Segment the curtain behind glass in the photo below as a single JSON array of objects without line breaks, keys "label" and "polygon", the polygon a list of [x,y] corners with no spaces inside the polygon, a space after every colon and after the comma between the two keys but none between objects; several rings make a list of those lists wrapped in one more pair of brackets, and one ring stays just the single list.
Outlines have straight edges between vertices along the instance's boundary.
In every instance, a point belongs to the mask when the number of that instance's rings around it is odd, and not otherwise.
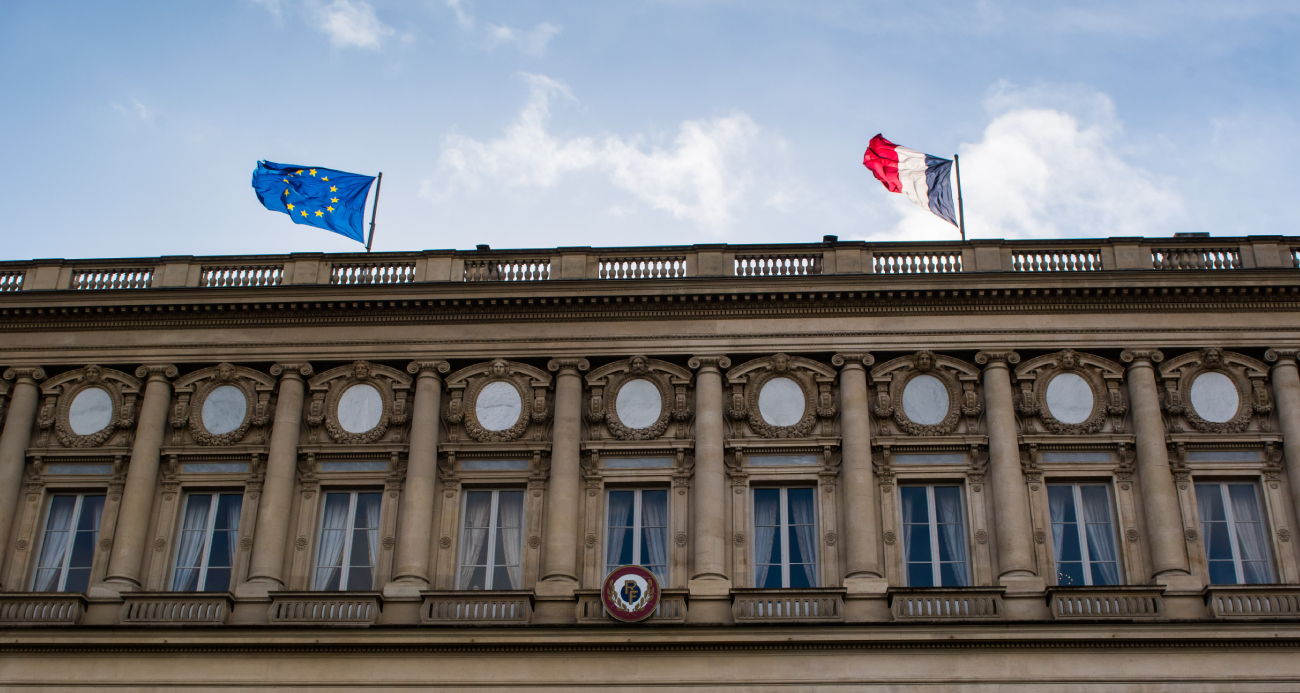
[{"label": "curtain behind glass", "polygon": [[631,550],[632,542],[630,541],[633,521],[632,515],[635,501],[635,491],[610,491],[608,495],[607,522],[606,575],[625,563],[632,563],[635,559]]},{"label": "curtain behind glass", "polygon": [[373,589],[375,567],[377,563],[378,539],[378,529],[382,498],[382,493],[358,493],[356,497],[356,507],[352,521],[352,544],[347,568],[348,574],[345,590],[368,590]]},{"label": "curtain behind glass", "polygon": [[1112,526],[1112,514],[1108,490],[1105,486],[1096,485],[1080,486],[1080,494],[1083,506],[1083,516],[1087,538],[1092,581],[1093,585],[1120,585],[1117,553],[1114,541],[1114,532]]},{"label": "curtain behind glass", "polygon": [[171,587],[171,591],[195,591],[199,588],[200,570],[204,540],[207,529],[207,523],[212,500],[212,496],[207,494],[188,496],[182,524],[181,538],[177,549],[175,570]]},{"label": "curtain behind glass", "polygon": [[[788,505],[788,517],[795,540],[792,544],[790,553],[791,559],[791,586],[799,586],[816,587],[818,583],[816,579],[815,508],[815,494],[812,489],[791,489],[787,491]],[[803,581],[796,580],[794,571],[802,571]],[[801,562],[801,566],[793,564],[797,556]]]},{"label": "curtain behind glass", "polygon": [[521,564],[522,558],[522,535],[523,491],[503,491],[499,493],[498,510],[498,521],[499,533],[498,542],[502,548],[509,585],[493,584],[493,589],[520,589],[522,582]]},{"label": "curtain behind glass", "polygon": [[105,497],[101,495],[87,495],[82,497],[82,502],[76,522],[76,530],[72,538],[72,543],[63,590],[67,592],[85,592],[88,588],[98,538],[98,534]]},{"label": "curtain behind glass", "polygon": [[1059,581],[1059,566],[1062,561],[1063,540],[1066,529],[1065,519],[1068,505],[1073,502],[1072,486],[1063,486],[1049,485],[1048,488],[1050,520],[1052,528],[1054,561],[1058,566],[1058,583]]},{"label": "curtain behind glass", "polygon": [[1263,519],[1259,506],[1255,486],[1250,484],[1230,484],[1228,490],[1236,527],[1237,541],[1245,584],[1267,584],[1272,582],[1268,548]]},{"label": "curtain behind glass", "polygon": [[231,574],[236,548],[238,529],[242,503],[242,494],[223,494],[218,497],[211,540],[208,550],[208,567],[200,588],[204,591],[225,591],[230,588]]},{"label": "curtain behind glass", "polygon": [[60,578],[72,528],[72,517],[76,502],[77,496],[54,496],[51,501],[46,524],[46,529],[39,558],[34,590],[40,592],[50,592],[58,590]]},{"label": "curtain behind glass", "polygon": [[755,587],[767,587],[769,573],[772,566],[772,555],[780,519],[779,512],[780,492],[773,489],[760,489],[754,491],[755,515]]},{"label": "curtain behind glass", "polygon": [[1205,547],[1211,584],[1237,584],[1238,580],[1234,562],[1220,484],[1196,484],[1195,489],[1201,524],[1201,532]]},{"label": "curtain behind glass", "polygon": [[942,586],[967,586],[969,582],[967,569],[966,546],[960,487],[935,487],[936,519],[938,523],[940,569]]},{"label": "curtain behind glass", "polygon": [[667,567],[667,491],[642,491],[642,562],[658,579],[663,587],[668,584]]},{"label": "curtain behind glass", "polygon": [[[463,532],[460,545],[460,572],[457,583],[457,589],[486,589],[486,566],[488,559],[485,554],[489,529],[492,492],[473,491],[466,494],[465,518]],[[476,568],[481,568],[482,572],[476,577]]]},{"label": "curtain behind glass", "polygon": [[348,525],[348,512],[350,501],[350,493],[328,493],[326,497],[325,507],[322,518],[322,527],[318,551],[317,566],[313,582],[313,590],[339,590],[341,583],[341,573],[343,561],[343,552]]},{"label": "curtain behind glass", "polygon": [[927,487],[921,486],[901,486],[900,490],[901,508],[903,523],[903,546],[907,585],[917,587],[935,586],[934,560],[930,544],[930,529]]}]

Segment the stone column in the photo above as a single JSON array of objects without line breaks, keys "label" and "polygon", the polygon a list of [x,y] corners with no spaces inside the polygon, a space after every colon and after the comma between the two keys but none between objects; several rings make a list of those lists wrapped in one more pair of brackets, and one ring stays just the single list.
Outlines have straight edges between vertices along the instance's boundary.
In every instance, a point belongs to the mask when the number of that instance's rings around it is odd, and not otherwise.
[{"label": "stone column", "polygon": [[451,370],[447,361],[413,361],[406,369],[417,376],[410,434],[408,463],[400,513],[393,581],[384,587],[385,597],[418,597],[420,590],[429,589],[429,562],[435,500],[437,496],[437,452],[442,381],[438,374]]},{"label": "stone column", "polygon": [[729,594],[731,582],[726,572],[726,529],[727,491],[724,456],[725,431],[722,369],[732,365],[726,356],[697,356],[690,359],[689,366],[696,370],[695,453],[696,460],[692,493],[692,541],[694,565],[689,585],[692,596],[720,596]]},{"label": "stone column", "polygon": [[1272,381],[1280,428],[1283,435],[1283,456],[1291,491],[1293,510],[1300,517],[1300,490],[1300,372],[1297,368],[1297,349],[1268,349],[1265,355],[1266,360],[1275,364],[1271,370]]},{"label": "stone column", "polygon": [[556,372],[554,424],[552,430],[551,472],[545,508],[545,552],[541,583],[537,588],[538,595],[571,597],[578,584],[578,515],[581,502],[581,425],[583,382],[579,372],[589,369],[588,360],[579,358],[552,359],[548,364],[549,371]]},{"label": "stone column", "polygon": [[1019,454],[1018,427],[1015,416],[1014,400],[1009,367],[1019,362],[1019,355],[1013,352],[980,351],[976,356],[976,363],[984,366],[984,392],[989,449],[991,482],[993,494],[1000,584],[1009,587],[1008,592],[1041,592],[1045,590],[1045,581],[1036,571],[1028,492]]},{"label": "stone column", "polygon": [[25,455],[39,406],[40,393],[37,382],[46,376],[40,367],[12,368],[5,371],[3,377],[7,380],[15,381],[11,394],[8,412],[0,438],[0,543],[0,575],[4,575],[9,555],[10,534],[24,482]]},{"label": "stone column", "polygon": [[283,568],[297,464],[297,451],[303,414],[305,387],[304,377],[312,374],[312,365],[276,363],[269,371],[280,379],[277,401],[269,444],[267,463],[254,534],[248,581],[236,588],[240,597],[265,597],[269,592],[284,589]]},{"label": "stone column", "polygon": [[842,461],[841,478],[845,511],[843,536],[847,565],[844,585],[854,592],[883,592],[887,587],[880,561],[879,538],[881,517],[877,502],[877,485],[871,458],[869,396],[866,367],[875,362],[870,354],[847,353],[834,355],[833,364],[841,367],[840,380],[842,442]]},{"label": "stone column", "polygon": [[1151,583],[1167,585],[1175,589],[1200,589],[1199,580],[1190,573],[1177,490],[1170,465],[1154,364],[1163,361],[1163,354],[1156,350],[1123,350],[1121,360],[1128,364],[1127,378],[1136,439],[1136,466],[1141,490],[1152,562]]},{"label": "stone column", "polygon": [[[172,395],[171,379],[178,375],[177,367],[170,365],[147,365],[137,368],[136,376],[146,380],[133,446],[112,545],[107,576],[99,588],[113,595],[126,591],[136,591],[142,588],[141,575],[144,557],[155,547],[149,546],[148,533],[152,512],[152,502],[156,494],[161,457],[160,450],[163,441]],[[98,596],[98,590],[92,588],[92,596]]]}]

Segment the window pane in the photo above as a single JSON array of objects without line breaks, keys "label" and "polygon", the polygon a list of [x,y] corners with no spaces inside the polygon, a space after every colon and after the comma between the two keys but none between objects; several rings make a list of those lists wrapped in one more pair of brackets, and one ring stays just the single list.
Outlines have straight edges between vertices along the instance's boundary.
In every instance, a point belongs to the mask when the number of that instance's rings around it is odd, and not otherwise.
[{"label": "window pane", "polygon": [[904,540],[905,544],[905,560],[910,563],[914,562],[930,564],[932,560],[932,553],[930,543],[930,527],[928,523],[906,525]]},{"label": "window pane", "polygon": [[325,503],[322,514],[321,530],[317,552],[317,570],[314,577],[313,590],[341,590],[342,571],[337,569],[343,567],[345,559],[344,552],[349,522],[348,512],[351,501],[351,493],[328,493],[325,497]]},{"label": "window pane", "polygon": [[905,487],[900,488],[903,511],[903,522],[909,523],[929,524],[929,514],[926,487]]},{"label": "window pane", "polygon": [[668,496],[666,490],[648,490],[642,492],[642,527],[667,527],[667,508]]},{"label": "window pane", "polygon": [[641,492],[642,523],[640,563],[657,576],[663,586],[667,585],[668,492],[664,490],[648,490]]},{"label": "window pane", "polygon": [[1229,499],[1231,504],[1236,527],[1237,548],[1242,565],[1242,572],[1245,584],[1266,584],[1272,582],[1268,543],[1255,486],[1251,484],[1233,484],[1228,486]]},{"label": "window pane", "polygon": [[1065,522],[1072,523],[1077,521],[1076,511],[1074,504],[1073,485],[1049,485],[1048,490],[1050,514],[1052,523],[1060,523]]},{"label": "window pane", "polygon": [[908,585],[915,587],[929,587],[934,586],[933,581],[933,569],[931,563],[907,563],[908,581]]},{"label": "window pane", "polygon": [[1219,484],[1196,484],[1195,488],[1198,506],[1198,513],[1202,522],[1222,522],[1226,521]]},{"label": "window pane", "polygon": [[1091,574],[1091,585],[1116,585],[1121,583],[1118,565],[1118,559],[1112,522],[1113,515],[1108,487],[1102,485],[1082,485],[1079,490],[1083,506],[1082,510]]},{"label": "window pane", "polygon": [[214,528],[219,531],[224,530],[237,531],[241,512],[243,498],[242,494],[223,494],[219,496],[217,515],[214,520]]},{"label": "window pane", "polygon": [[210,567],[206,575],[203,591],[212,592],[222,592],[229,591],[231,570],[230,568],[214,568]]},{"label": "window pane", "polygon": [[34,590],[44,592],[58,590],[64,561],[69,547],[71,530],[74,522],[73,514],[76,504],[77,496],[54,496],[51,501],[46,521],[46,530],[42,538],[42,543],[34,586]]},{"label": "window pane", "polygon": [[499,493],[497,524],[499,528],[496,542],[498,555],[496,566],[504,570],[503,577],[498,577],[494,574],[491,589],[518,589],[522,583],[521,563],[522,557],[523,491],[503,491]]},{"label": "window pane", "polygon": [[754,494],[754,515],[755,533],[754,548],[755,570],[755,584],[760,587],[779,588],[782,582],[780,522],[780,493],[778,489],[755,489]]},{"label": "window pane", "polygon": [[204,546],[212,499],[211,494],[190,494],[186,500],[180,535],[175,558],[175,570],[171,587],[172,591],[195,591],[199,589],[202,575],[198,568],[202,565]]},{"label": "window pane", "polygon": [[63,592],[84,592],[88,589],[89,578],[91,570],[88,566],[83,568],[69,568]]},{"label": "window pane", "polygon": [[966,558],[966,539],[964,527],[964,515],[961,502],[961,492],[959,487],[934,487],[934,493],[936,508],[937,532],[939,540],[939,560],[946,562],[953,561],[965,563]]},{"label": "window pane", "polygon": [[609,491],[608,525],[612,527],[633,527],[635,492],[631,491]]},{"label": "window pane", "polygon": [[960,587],[968,585],[965,563],[941,563],[940,568],[941,586],[946,586]]},{"label": "window pane", "polygon": [[1210,560],[1208,564],[1210,579],[1211,584],[1223,584],[1228,585],[1237,584],[1237,578],[1234,564],[1231,560],[1223,561],[1218,561]]},{"label": "window pane", "polygon": [[1082,562],[1057,562],[1057,575],[1058,585],[1065,586],[1081,586],[1086,584]]}]

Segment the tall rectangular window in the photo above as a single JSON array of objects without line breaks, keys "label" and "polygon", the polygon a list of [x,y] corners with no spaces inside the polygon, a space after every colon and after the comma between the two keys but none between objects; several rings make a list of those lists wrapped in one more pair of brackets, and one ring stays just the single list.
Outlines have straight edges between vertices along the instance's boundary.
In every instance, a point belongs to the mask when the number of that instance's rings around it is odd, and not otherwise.
[{"label": "tall rectangular window", "polygon": [[1112,506],[1108,487],[1103,484],[1048,484],[1048,491],[1053,543],[1058,585],[1119,585],[1121,581],[1114,531]]},{"label": "tall rectangular window", "polygon": [[77,494],[73,495],[56,495],[51,498],[35,574],[33,589],[39,592],[85,592],[88,587],[105,497],[104,495]]},{"label": "tall rectangular window", "polygon": [[457,589],[470,590],[507,590],[520,589],[522,582],[522,535],[524,492],[520,490],[495,490],[491,491],[470,491],[465,493],[464,521],[460,545],[460,568],[457,581]]},{"label": "tall rectangular window", "polygon": [[606,564],[606,574],[623,565],[635,564],[640,565],[653,572],[663,586],[668,584],[667,568],[668,490],[616,490],[608,492],[608,510]]},{"label": "tall rectangular window", "polygon": [[815,491],[810,488],[772,488],[754,490],[754,538],[755,586],[761,588],[801,588],[817,586]]},{"label": "tall rectangular window", "polygon": [[374,589],[374,570],[377,560],[379,526],[382,492],[332,492],[325,495],[315,573],[313,579],[313,590],[328,591],[365,591]]},{"label": "tall rectangular window", "polygon": [[969,586],[966,531],[964,524],[964,513],[960,486],[919,485],[900,487],[900,493],[904,539],[903,546],[908,585],[915,587],[950,586]]},{"label": "tall rectangular window", "polygon": [[1255,483],[1196,483],[1195,488],[1211,584],[1267,584],[1273,582],[1268,538]]},{"label": "tall rectangular window", "polygon": [[237,544],[237,535],[243,494],[191,494],[187,496],[171,589],[173,591],[228,591],[231,585],[231,572]]}]

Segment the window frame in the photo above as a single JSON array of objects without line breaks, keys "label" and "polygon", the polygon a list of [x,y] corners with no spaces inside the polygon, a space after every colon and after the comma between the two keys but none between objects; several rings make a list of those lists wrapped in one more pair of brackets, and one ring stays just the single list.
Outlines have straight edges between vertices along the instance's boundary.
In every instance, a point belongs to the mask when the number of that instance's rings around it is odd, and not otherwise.
[{"label": "window frame", "polygon": [[[1274,562],[1276,552],[1269,526],[1269,517],[1259,484],[1254,481],[1210,480],[1193,482],[1193,498],[1196,486],[1213,486],[1218,488],[1228,530],[1228,535],[1236,581],[1235,585],[1270,584],[1277,584],[1277,567]],[[1265,540],[1264,545],[1268,553],[1264,562],[1268,569],[1270,583],[1246,583],[1242,556],[1237,535],[1237,521],[1228,490],[1232,485],[1249,486],[1252,490],[1260,518],[1261,529]],[[1207,578],[1209,574],[1208,537],[1202,537],[1202,553],[1205,557]],[[1203,525],[1205,521],[1198,517],[1198,523]],[[1225,584],[1212,582],[1210,577],[1209,584]]]},{"label": "window frame", "polygon": [[751,576],[756,587],[764,589],[805,589],[789,587],[791,570],[789,533],[794,526],[789,521],[789,509],[788,490],[812,490],[813,512],[811,558],[806,565],[812,566],[813,578],[811,588],[818,588],[821,584],[819,533],[819,524],[818,499],[815,487],[799,485],[783,485],[779,486],[760,486],[751,488],[750,500],[751,536],[757,537],[757,492],[764,490],[779,490],[777,536],[780,541],[781,549],[781,588],[763,588],[757,584],[757,572],[760,562],[757,552],[758,548],[756,541],[751,541],[750,553],[752,557]]},{"label": "window frame", "polygon": [[[965,485],[959,482],[937,482],[905,483],[899,484],[899,494],[898,511],[903,542],[909,541],[910,535],[906,528],[911,524],[902,513],[901,489],[907,487],[926,489],[927,515],[927,523],[930,545],[930,563],[933,584],[929,587],[962,587],[957,585],[942,585],[942,572],[943,562],[939,557],[939,542],[937,514],[937,505],[934,492],[936,487],[945,487],[956,488],[961,505],[962,533],[966,548],[965,552],[964,569],[967,586],[973,586],[972,567],[972,552],[970,536],[970,504],[965,498]],[[903,544],[902,565],[906,586],[911,587],[907,543]]]},{"label": "window frame", "polygon": [[[499,502],[501,492],[518,492],[523,494],[520,501],[520,567],[521,585],[503,588],[507,590],[522,589],[524,560],[523,555],[524,531],[527,527],[527,515],[528,509],[526,488],[494,487],[490,488],[470,488],[461,493],[456,552],[460,554],[463,550],[462,545],[465,539],[465,532],[471,528],[466,527],[468,502],[470,494],[476,492],[491,493],[486,545],[488,561],[484,566],[485,572],[484,587],[480,590],[473,590],[461,584],[461,575],[465,567],[459,554],[456,559],[456,578],[454,583],[456,591],[501,591],[493,585],[496,569],[501,568],[509,569],[509,564],[496,565],[495,560],[498,534],[500,530],[499,519]],[[476,564],[472,567],[480,567]]]},{"label": "window frame", "polygon": [[101,517],[94,531],[95,537],[93,544],[91,563],[89,567],[93,581],[95,564],[98,552],[99,535],[103,519],[102,514],[107,504],[107,493],[101,489],[94,491],[74,491],[70,493],[51,492],[46,505],[39,535],[39,541],[35,547],[29,583],[31,591],[37,591],[37,581],[43,568],[40,564],[40,558],[49,533],[49,523],[54,499],[60,496],[74,496],[75,500],[69,527],[67,531],[69,538],[64,548],[63,555],[58,567],[59,575],[55,589],[46,593],[65,593],[66,582],[70,572],[70,564],[85,498],[89,496],[103,497],[106,502],[100,507]]},{"label": "window frame", "polygon": [[[312,562],[309,584],[313,587],[311,591],[340,592],[350,591],[347,581],[352,567],[349,563],[352,551],[359,494],[376,494],[380,497],[381,509],[380,526],[375,530],[382,529],[382,515],[383,491],[372,489],[354,489],[322,489],[316,526],[317,532],[315,555]],[[349,505],[343,547],[339,566],[323,566],[319,565],[321,545],[325,530],[324,523],[329,494],[349,494]],[[336,569],[340,571],[340,581],[338,590],[330,590],[316,587],[317,573],[323,569]],[[371,575],[371,591],[375,589],[375,577],[378,571],[379,551],[376,551],[375,563],[370,565]]]},{"label": "window frame", "polygon": [[665,524],[662,528],[666,548],[665,563],[663,567],[665,582],[671,567],[671,550],[668,542],[669,531],[671,524],[671,504],[669,496],[670,489],[658,487],[647,486],[631,488],[607,488],[605,496],[604,523],[604,545],[602,556],[603,575],[607,576],[622,565],[611,565],[609,558],[609,534],[612,527],[609,521],[610,494],[618,492],[634,492],[633,515],[633,525],[629,528],[633,533],[633,565],[638,565],[649,571],[654,572],[642,559],[642,534],[644,530],[642,510],[643,491],[665,492]]},{"label": "window frame", "polygon": [[[1114,494],[1110,483],[1067,480],[1054,480],[1044,483],[1048,490],[1054,486],[1067,486],[1071,488],[1071,498],[1074,503],[1076,531],[1080,547],[1085,581],[1084,586],[1096,586],[1093,578],[1092,559],[1087,536],[1087,523],[1084,516],[1081,490],[1082,486],[1100,486],[1106,490],[1110,523],[1110,536],[1115,552],[1119,582],[1117,586],[1128,584],[1118,534],[1118,520]],[[1055,558],[1056,548],[1053,543],[1052,560],[1059,587],[1060,570]],[[1051,500],[1049,491],[1048,502],[1049,514],[1048,521],[1050,533],[1052,523],[1050,515]]]},{"label": "window frame", "polygon": [[[185,492],[184,499],[180,506],[175,544],[176,548],[172,563],[172,569],[168,577],[168,585],[174,584],[176,572],[180,570],[194,570],[196,567],[183,567],[178,565],[180,558],[179,549],[185,531],[184,520],[190,497],[197,495],[210,495],[213,500],[210,504],[204,530],[200,564],[197,568],[199,572],[199,578],[194,593],[205,592],[207,576],[212,548],[212,540],[215,529],[215,521],[222,496],[235,495],[240,496],[240,516],[242,524],[243,513],[244,491],[225,492],[221,491],[196,491]],[[232,561],[230,583],[227,591],[233,590],[235,583],[234,561]],[[234,529],[234,541],[239,541],[239,526]],[[184,589],[178,592],[190,592]]]}]

